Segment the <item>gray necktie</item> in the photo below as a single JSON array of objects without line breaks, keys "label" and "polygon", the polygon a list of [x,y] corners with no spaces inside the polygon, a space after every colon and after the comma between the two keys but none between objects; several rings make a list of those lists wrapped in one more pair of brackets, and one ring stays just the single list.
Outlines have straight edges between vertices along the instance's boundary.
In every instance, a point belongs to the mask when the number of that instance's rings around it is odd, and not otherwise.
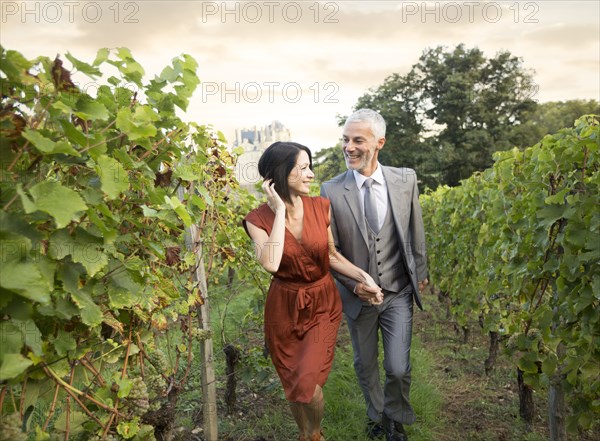
[{"label": "gray necktie", "polygon": [[365,180],[363,185],[365,189],[364,198],[364,204],[365,216],[368,223],[372,230],[377,234],[380,230],[379,225],[377,209],[376,200],[375,194],[371,190],[374,181],[371,177]]}]

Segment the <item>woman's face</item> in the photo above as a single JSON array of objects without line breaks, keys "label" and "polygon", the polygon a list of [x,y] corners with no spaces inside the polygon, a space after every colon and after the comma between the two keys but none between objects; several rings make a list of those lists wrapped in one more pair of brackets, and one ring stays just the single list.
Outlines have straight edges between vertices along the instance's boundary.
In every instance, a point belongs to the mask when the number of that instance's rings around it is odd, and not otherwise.
[{"label": "woman's face", "polygon": [[310,192],[310,184],[314,177],[314,174],[310,168],[310,162],[308,154],[303,150],[301,150],[297,157],[296,162],[294,167],[288,176],[288,185],[290,196],[303,195],[308,195]]}]

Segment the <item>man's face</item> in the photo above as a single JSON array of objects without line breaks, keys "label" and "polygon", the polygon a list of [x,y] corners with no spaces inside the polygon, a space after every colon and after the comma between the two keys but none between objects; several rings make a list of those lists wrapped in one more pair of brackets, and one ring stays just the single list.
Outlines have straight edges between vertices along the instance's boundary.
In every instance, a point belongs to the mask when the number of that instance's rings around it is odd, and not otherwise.
[{"label": "man's face", "polygon": [[344,125],[342,146],[347,168],[351,170],[355,170],[365,176],[369,176],[376,170],[378,153],[385,143],[385,138],[376,139],[373,134],[369,123],[362,121],[355,121]]}]

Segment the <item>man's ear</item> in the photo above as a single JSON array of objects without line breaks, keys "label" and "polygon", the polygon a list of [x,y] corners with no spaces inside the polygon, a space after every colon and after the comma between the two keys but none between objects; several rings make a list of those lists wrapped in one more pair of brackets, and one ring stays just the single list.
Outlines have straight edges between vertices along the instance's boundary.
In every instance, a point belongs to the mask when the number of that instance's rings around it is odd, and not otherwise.
[{"label": "man's ear", "polygon": [[382,137],[381,139],[380,137],[377,143],[377,150],[381,150],[384,145],[386,141],[385,137]]}]

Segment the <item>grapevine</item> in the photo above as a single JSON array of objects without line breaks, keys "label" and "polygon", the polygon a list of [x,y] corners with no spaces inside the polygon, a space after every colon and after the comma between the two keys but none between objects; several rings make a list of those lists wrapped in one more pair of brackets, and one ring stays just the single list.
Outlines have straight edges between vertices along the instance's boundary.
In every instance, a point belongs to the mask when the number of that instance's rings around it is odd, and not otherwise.
[{"label": "grapevine", "polygon": [[[230,194],[239,188],[233,175],[236,156],[227,151],[223,135],[208,125],[182,121],[177,112],[185,111],[199,82],[196,60],[186,54],[177,57],[156,76],[146,81],[146,73],[127,48],[100,49],[92,62],[84,62],[70,54],[52,59],[42,56],[29,60],[18,52],[0,47],[0,208],[0,235],[2,254],[0,318],[0,385],[3,397],[7,391],[25,396],[22,401],[36,402],[36,391],[50,389],[38,405],[49,412],[28,429],[42,437],[51,434],[65,440],[76,429],[90,435],[149,433],[153,430],[137,417],[165,391],[165,375],[180,391],[194,360],[190,345],[180,352],[178,323],[197,317],[208,293],[199,291],[195,273],[197,262],[194,247],[186,245],[185,236],[194,225],[208,255],[220,256],[222,250],[232,248],[231,241],[243,237],[243,231],[224,233],[232,216]],[[233,253],[224,265],[211,264],[210,278],[238,262]],[[125,394],[129,370],[146,379],[136,381],[131,397]],[[6,401],[0,400],[2,419],[11,411]],[[67,423],[66,396],[75,419]],[[77,87],[81,79],[98,87],[84,89]],[[165,347],[174,360],[159,354]],[[140,355],[150,352],[150,362]]]},{"label": "grapevine", "polygon": [[600,409],[597,398],[600,393],[600,379],[597,368],[600,357],[599,333],[600,281],[600,213],[597,196],[600,192],[600,134],[597,116],[590,115],[579,118],[573,127],[545,137],[541,142],[522,151],[517,149],[496,153],[494,167],[472,176],[456,188],[443,187],[421,197],[430,253],[431,279],[451,300],[450,309],[455,320],[462,324],[479,319],[485,330],[503,336],[507,352],[515,362],[520,378],[532,388],[544,383],[559,391],[567,391],[571,412],[568,416],[569,429],[587,428],[600,418]]}]

